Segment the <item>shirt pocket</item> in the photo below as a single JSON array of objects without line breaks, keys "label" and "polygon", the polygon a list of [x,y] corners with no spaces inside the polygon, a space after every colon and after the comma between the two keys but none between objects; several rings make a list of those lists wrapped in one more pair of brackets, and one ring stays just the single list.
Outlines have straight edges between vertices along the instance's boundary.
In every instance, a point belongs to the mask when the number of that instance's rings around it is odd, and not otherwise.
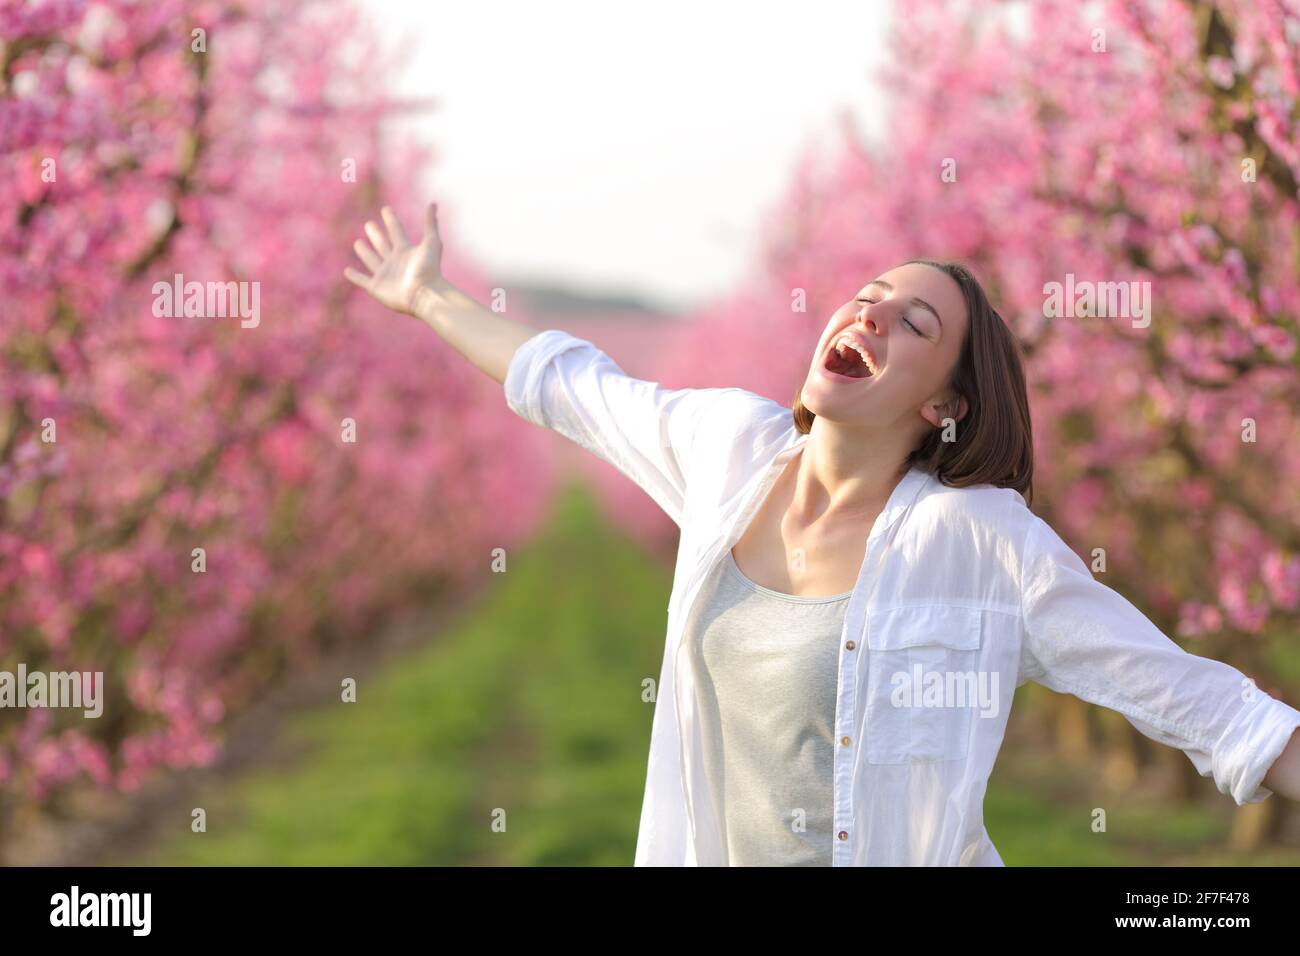
[{"label": "shirt pocket", "polygon": [[982,635],[982,611],[978,608],[950,605],[931,605],[882,609],[871,614],[867,626],[868,669],[866,674],[864,741],[866,761],[873,764],[894,764],[965,759],[968,753],[973,709],[977,706],[978,665]]}]

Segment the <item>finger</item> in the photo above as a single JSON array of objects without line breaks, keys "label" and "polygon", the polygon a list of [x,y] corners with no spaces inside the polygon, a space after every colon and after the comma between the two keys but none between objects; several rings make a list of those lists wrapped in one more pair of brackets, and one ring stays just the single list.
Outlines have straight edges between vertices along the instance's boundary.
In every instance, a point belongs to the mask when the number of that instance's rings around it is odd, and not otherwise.
[{"label": "finger", "polygon": [[371,281],[370,277],[365,275],[352,267],[345,267],[344,274],[349,281],[363,289],[368,291],[370,286]]},{"label": "finger", "polygon": [[391,250],[387,240],[382,231],[377,224],[372,221],[367,221],[364,228],[374,247],[381,257],[387,256]]},{"label": "finger", "polygon": [[411,244],[400,222],[391,207],[385,206],[381,210],[381,215],[389,231],[393,247],[397,248]]},{"label": "finger", "polygon": [[426,239],[431,236],[438,238],[440,240],[436,203],[431,203],[427,206],[424,227]]},{"label": "finger", "polygon": [[354,249],[357,255],[372,273],[378,272],[382,264],[380,257],[365,243],[360,240],[354,241]]}]

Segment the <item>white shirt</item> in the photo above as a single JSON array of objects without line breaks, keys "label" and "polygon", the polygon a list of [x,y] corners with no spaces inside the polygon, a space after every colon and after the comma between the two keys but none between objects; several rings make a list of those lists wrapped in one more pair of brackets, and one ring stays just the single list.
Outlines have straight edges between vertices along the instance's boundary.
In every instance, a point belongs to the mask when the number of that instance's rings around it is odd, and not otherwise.
[{"label": "white shirt", "polygon": [[[1014,490],[985,485],[954,490],[915,468],[898,483],[865,542],[864,557],[845,616],[838,657],[833,784],[834,866],[1004,865],[983,825],[982,802],[1017,687],[1029,680],[1122,713],[1143,735],[1179,749],[1239,805],[1260,802],[1272,794],[1260,781],[1300,724],[1300,712],[1259,690],[1234,667],[1181,650],[1121,595],[1095,580],[1084,563]],[[691,654],[678,652],[684,621],[706,575],[735,545],[782,468],[807,443],[786,406],[740,388],[670,389],[629,376],[596,345],[552,328],[520,345],[502,385],[508,406],[525,420],[556,431],[615,466],[641,487],[681,528],[634,865],[708,866],[721,861],[723,837],[703,767]],[[909,675],[917,680],[913,693],[900,683]]]}]

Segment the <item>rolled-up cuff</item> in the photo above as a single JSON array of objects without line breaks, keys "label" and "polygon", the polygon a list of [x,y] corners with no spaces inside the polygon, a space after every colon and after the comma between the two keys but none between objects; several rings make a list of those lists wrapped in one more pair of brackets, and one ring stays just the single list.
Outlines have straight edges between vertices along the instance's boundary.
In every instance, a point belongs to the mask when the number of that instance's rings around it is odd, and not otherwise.
[{"label": "rolled-up cuff", "polygon": [[1272,791],[1262,785],[1263,778],[1287,745],[1300,722],[1300,711],[1260,691],[1256,691],[1258,698],[1242,708],[1227,729],[1214,755],[1213,766],[1214,779],[1220,790],[1230,795],[1238,805],[1258,803],[1272,795]]},{"label": "rolled-up cuff", "polygon": [[562,330],[550,329],[539,332],[517,347],[502,384],[507,405],[515,413],[526,420],[544,427],[549,427],[544,415],[540,394],[544,371],[554,357],[567,349],[583,345],[584,341]]}]

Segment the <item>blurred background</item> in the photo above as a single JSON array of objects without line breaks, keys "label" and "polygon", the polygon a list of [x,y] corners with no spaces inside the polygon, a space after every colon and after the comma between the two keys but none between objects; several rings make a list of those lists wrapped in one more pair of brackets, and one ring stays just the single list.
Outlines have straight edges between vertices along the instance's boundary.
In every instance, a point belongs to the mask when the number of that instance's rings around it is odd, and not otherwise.
[{"label": "blurred background", "polygon": [[[959,259],[976,272],[1027,352],[1038,456],[1034,508],[1089,562],[1104,548],[1102,579],[1189,651],[1227,661],[1293,705],[1300,699],[1300,359],[1295,348],[1300,310],[1300,12],[1292,0],[985,3],[599,4],[51,0],[0,5],[0,672],[102,671],[104,715],[49,708],[0,708],[0,863],[631,865],[653,718],[640,687],[659,673],[676,534],[649,499],[613,469],[510,414],[500,389],[419,323],[378,308],[341,277],[363,223],[388,202],[413,232],[427,200],[439,201],[447,276],[485,303],[499,289],[513,318],[591,339],[632,374],[674,386],[739,385],[789,404],[827,318],[867,280],[911,256]],[[1179,752],[1147,740],[1119,715],[1025,684],[985,800],[986,825],[1007,865],[1271,864],[1300,862],[1300,813],[1281,797],[1239,809]],[[1151,283],[1151,325],[1046,310],[1044,285],[1078,281]],[[259,320],[159,313],[158,294],[176,278],[258,285]],[[1092,832],[1093,807],[1107,808],[1107,832]]]}]

